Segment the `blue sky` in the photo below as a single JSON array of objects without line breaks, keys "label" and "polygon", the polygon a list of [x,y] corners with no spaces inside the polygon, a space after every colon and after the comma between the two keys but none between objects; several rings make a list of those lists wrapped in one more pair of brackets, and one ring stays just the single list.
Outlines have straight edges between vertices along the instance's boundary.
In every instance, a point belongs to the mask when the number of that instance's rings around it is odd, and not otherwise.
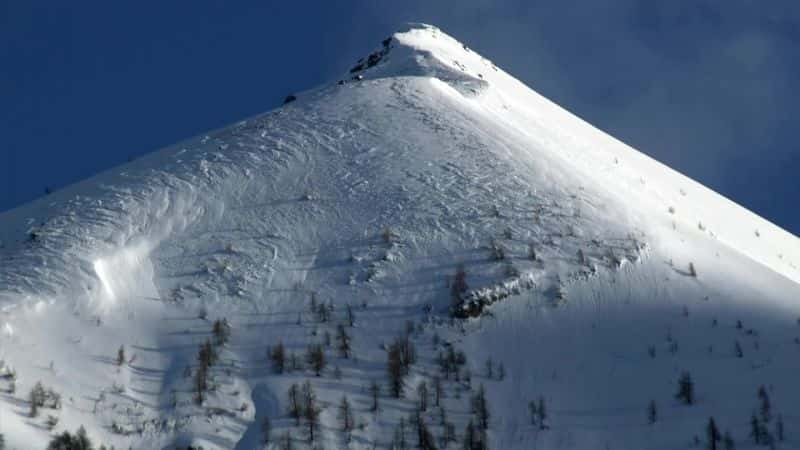
[{"label": "blue sky", "polygon": [[800,150],[794,133],[800,126],[800,50],[800,6],[794,1],[704,0],[658,2],[649,0],[535,1],[464,0],[459,2],[407,1],[215,1],[133,2],[0,0],[0,210],[8,209],[42,195],[46,186],[56,189],[171,143],[276,107],[287,94],[333,80],[405,21],[431,22],[489,58],[539,92],[620,139],[701,182],[794,233],[800,235]]}]

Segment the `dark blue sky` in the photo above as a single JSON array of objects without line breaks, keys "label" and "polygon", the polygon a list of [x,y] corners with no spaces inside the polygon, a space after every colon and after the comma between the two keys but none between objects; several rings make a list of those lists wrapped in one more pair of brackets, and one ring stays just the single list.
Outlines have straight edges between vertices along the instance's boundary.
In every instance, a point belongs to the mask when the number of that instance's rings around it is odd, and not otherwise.
[{"label": "dark blue sky", "polygon": [[800,235],[800,147],[794,133],[800,126],[800,6],[795,1],[703,0],[656,2],[650,0],[564,1],[529,1],[462,0],[457,2],[409,1],[215,1],[135,2],[0,0],[0,210],[6,210],[42,195],[45,185],[56,189],[160,147],[277,106],[287,93],[305,89],[340,76],[352,62],[378,45],[380,40],[409,20],[434,23],[553,100],[624,141],[731,198],[794,233]]}]

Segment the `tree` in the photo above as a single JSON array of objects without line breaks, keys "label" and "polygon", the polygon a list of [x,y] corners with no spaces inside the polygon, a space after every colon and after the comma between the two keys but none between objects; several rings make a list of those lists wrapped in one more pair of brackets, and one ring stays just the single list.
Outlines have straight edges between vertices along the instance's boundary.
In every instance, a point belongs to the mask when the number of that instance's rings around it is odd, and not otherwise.
[{"label": "tree", "polygon": [[355,318],[353,309],[351,305],[347,303],[346,307],[346,311],[347,321],[349,327],[353,327],[355,322]]},{"label": "tree", "polygon": [[66,431],[54,437],[48,444],[47,450],[93,450],[93,445],[87,435],[83,426],[80,426],[74,435]]},{"label": "tree", "polygon": [[281,439],[281,450],[293,450],[293,447],[294,448],[292,443],[293,441],[288,431],[283,434],[283,435]]},{"label": "tree", "polygon": [[418,448],[422,450],[437,450],[434,439],[432,434],[429,430],[419,410],[414,414],[416,414],[414,422],[417,426],[417,432]]},{"label": "tree", "polygon": [[271,439],[271,423],[269,417],[265,416],[262,421],[261,426],[262,443],[265,447],[270,443]]},{"label": "tree", "polygon": [[647,414],[648,418],[648,423],[652,425],[652,424],[656,423],[657,419],[657,406],[655,401],[653,400],[652,399],[648,405],[648,410]]},{"label": "tree", "polygon": [[535,400],[531,400],[528,404],[528,409],[529,409],[531,425],[537,425],[538,415],[538,409],[537,404]]},{"label": "tree", "polygon": [[38,414],[39,408],[45,406],[46,397],[46,393],[44,388],[41,382],[37,382],[34,386],[29,393],[30,413],[31,417],[36,417]]},{"label": "tree", "polygon": [[441,399],[443,396],[443,387],[441,382],[441,378],[438,376],[433,376],[434,405],[439,408]]},{"label": "tree", "polygon": [[406,436],[406,432],[405,419],[401,417],[398,425],[394,433],[392,444],[392,450],[408,450],[409,447]]},{"label": "tree", "polygon": [[771,404],[769,396],[765,387],[763,385],[758,388],[758,396],[760,400],[760,408],[761,420],[765,423],[769,423],[772,417],[771,414]]},{"label": "tree", "polygon": [[3,434],[1,432],[0,434],[0,450],[5,450],[5,439]]},{"label": "tree", "polygon": [[212,332],[217,346],[224,346],[228,341],[230,337],[231,332],[231,328],[226,318],[221,319],[217,319],[213,324]]},{"label": "tree", "polygon": [[342,431],[346,434],[348,443],[350,440],[350,434],[354,428],[355,424],[354,421],[352,408],[347,396],[343,396],[340,402],[339,407],[338,417],[340,422]]},{"label": "tree", "polygon": [[743,351],[741,346],[738,340],[736,341],[735,342],[734,353],[737,358],[742,358],[743,356]]},{"label": "tree", "polygon": [[309,442],[314,442],[316,432],[319,426],[319,417],[321,410],[317,404],[316,395],[309,380],[302,385],[302,414],[307,424],[309,437]]},{"label": "tree", "polygon": [[755,412],[753,412],[751,416],[750,423],[750,436],[753,440],[756,445],[762,443],[763,437],[763,428]]},{"label": "tree", "polygon": [[464,446],[464,450],[471,450],[475,449],[476,441],[477,440],[476,435],[476,430],[472,419],[470,419],[465,429],[463,441]]},{"label": "tree", "polygon": [[546,421],[548,415],[543,396],[540,396],[539,399],[537,411],[538,419],[539,426],[540,430],[544,430],[548,428]]},{"label": "tree", "polygon": [[300,423],[300,419],[302,415],[302,406],[301,402],[299,389],[297,384],[293,383],[289,388],[287,393],[288,399],[288,412],[290,416],[295,419],[295,424],[297,427]]},{"label": "tree", "polygon": [[785,439],[784,429],[784,425],[782,415],[779,414],[776,421],[775,427],[776,427],[775,431],[778,441],[783,442]]},{"label": "tree", "polygon": [[506,375],[506,371],[503,363],[501,362],[498,366],[498,370],[497,368],[498,374],[498,380],[502,381],[504,380]]},{"label": "tree", "polygon": [[395,398],[399,398],[403,395],[404,385],[404,379],[405,373],[403,367],[402,355],[400,346],[393,344],[389,346],[387,354],[387,373],[389,380],[389,387],[392,394]]},{"label": "tree", "polygon": [[707,445],[708,450],[717,450],[718,446],[717,445],[722,439],[713,417],[710,417],[708,423],[706,427],[706,431]]},{"label": "tree", "polygon": [[124,364],[125,360],[125,350],[124,346],[120,346],[118,350],[117,355],[116,362],[117,366],[121,366]]},{"label": "tree", "polygon": [[694,265],[691,261],[689,264],[689,272],[690,276],[695,277],[697,277],[697,273]]},{"label": "tree", "polygon": [[341,356],[345,358],[349,358],[351,353],[351,337],[347,333],[344,326],[340,323],[337,327],[336,342],[337,340],[337,348],[339,351]]},{"label": "tree", "polygon": [[724,450],[735,450],[735,444],[733,439],[732,436],[729,431],[726,431],[722,439],[722,442]]},{"label": "tree", "polygon": [[486,371],[486,375],[487,379],[492,379],[493,377],[493,362],[491,358],[487,358],[486,362],[485,363]]},{"label": "tree", "polygon": [[460,306],[463,300],[462,295],[468,291],[468,285],[466,281],[467,274],[464,265],[460,264],[457,268],[451,287],[451,306],[452,312],[459,306]]},{"label": "tree", "polygon": [[379,403],[380,387],[376,381],[372,379],[369,389],[372,401],[370,411],[375,412],[379,411]]},{"label": "tree", "polygon": [[268,351],[268,358],[270,359],[272,366],[274,372],[280,374],[284,373],[286,362],[285,347],[280,340],[279,343]]},{"label": "tree", "polygon": [[481,383],[477,392],[472,399],[472,411],[476,418],[476,425],[481,430],[488,430],[490,414],[484,388]]},{"label": "tree", "polygon": [[422,381],[418,386],[417,390],[418,394],[418,407],[419,411],[423,412],[427,411],[428,401],[428,388],[426,382]]},{"label": "tree", "polygon": [[326,366],[327,362],[325,357],[324,350],[322,346],[318,344],[313,344],[308,347],[306,357],[308,363],[312,370],[314,371],[315,375],[319,377]]},{"label": "tree", "polygon": [[684,403],[690,405],[694,404],[694,385],[691,376],[688,372],[684,371],[681,375],[679,379],[679,390],[675,397],[680,400]]}]

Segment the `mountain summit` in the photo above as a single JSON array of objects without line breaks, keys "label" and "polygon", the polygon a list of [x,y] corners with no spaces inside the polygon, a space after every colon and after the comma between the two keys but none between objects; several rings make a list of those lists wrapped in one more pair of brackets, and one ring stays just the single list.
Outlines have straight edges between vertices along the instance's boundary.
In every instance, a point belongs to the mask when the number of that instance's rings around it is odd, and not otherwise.
[{"label": "mountain summit", "polygon": [[[766,385],[775,411],[756,420],[777,441],[778,417],[798,415],[796,382],[800,276],[800,241],[791,234],[594,128],[533,91],[461,43],[431,25],[415,25],[384,40],[336,82],[290,96],[281,108],[169,147],[0,215],[0,389],[0,428],[11,448],[44,448],[54,433],[84,426],[93,441],[122,448],[261,448],[268,436],[273,447],[384,448],[432,436],[438,448],[462,448],[465,439],[496,449],[685,448],[704,431],[710,416],[737,442],[749,439],[744,426],[764,398],[757,389]],[[697,401],[675,396],[682,372],[692,377]],[[302,392],[306,409],[294,407]]]}]

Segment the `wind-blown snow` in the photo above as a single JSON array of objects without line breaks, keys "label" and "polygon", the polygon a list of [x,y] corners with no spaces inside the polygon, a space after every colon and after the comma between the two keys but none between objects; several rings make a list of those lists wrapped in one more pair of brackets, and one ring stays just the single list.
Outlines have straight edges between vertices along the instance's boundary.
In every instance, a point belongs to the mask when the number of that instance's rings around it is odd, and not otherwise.
[{"label": "wind-blown snow", "polygon": [[[175,145],[0,215],[0,359],[17,371],[16,393],[0,394],[0,430],[14,448],[43,448],[48,438],[43,416],[60,415],[59,431],[83,424],[94,438],[124,448],[162,448],[193,443],[209,448],[256,448],[262,417],[271,417],[276,437],[287,430],[304,438],[285,415],[286,387],[312,378],[325,405],[322,438],[328,448],[345,448],[336,425],[336,404],[343,393],[352,397],[362,428],[356,431],[351,448],[386,447],[400,416],[411,409],[414,399],[384,400],[380,414],[367,413],[369,379],[384,381],[384,344],[403,331],[407,319],[423,324],[415,337],[421,357],[408,379],[409,389],[436,373],[434,334],[466,351],[476,384],[484,383],[490,396],[492,449],[687,448],[711,414],[743,444],[758,385],[770,385],[774,406],[790,426],[798,420],[797,353],[800,243],[796,237],[605,134],[553,104],[438,29],[415,24],[387,40],[337,82],[303,93],[282,108]],[[343,375],[271,374],[264,354],[280,340],[298,353],[340,322],[346,304],[356,309],[357,322],[352,331],[357,361],[328,356]],[[210,321],[225,316],[234,329],[214,375],[219,386],[202,408],[192,404],[190,376],[199,344],[209,336]],[[449,322],[450,281],[461,263],[466,268],[470,299],[489,299],[483,317]],[[26,394],[38,379],[64,394],[64,410],[27,418]],[[468,388],[451,383],[445,404],[460,434],[469,416]],[[698,405],[679,406],[672,397],[681,370],[691,370],[697,381]],[[542,394],[551,408],[550,430],[540,431],[528,424],[527,404]],[[335,304],[334,324],[316,324],[307,310],[311,294]],[[507,367],[506,380],[489,380],[481,375],[487,356]],[[651,399],[657,400],[664,420],[646,426],[645,409]],[[126,346],[129,362],[118,368],[112,362],[120,345]],[[745,348],[743,359],[732,355],[735,340]],[[499,247],[506,257],[493,259]]]}]

